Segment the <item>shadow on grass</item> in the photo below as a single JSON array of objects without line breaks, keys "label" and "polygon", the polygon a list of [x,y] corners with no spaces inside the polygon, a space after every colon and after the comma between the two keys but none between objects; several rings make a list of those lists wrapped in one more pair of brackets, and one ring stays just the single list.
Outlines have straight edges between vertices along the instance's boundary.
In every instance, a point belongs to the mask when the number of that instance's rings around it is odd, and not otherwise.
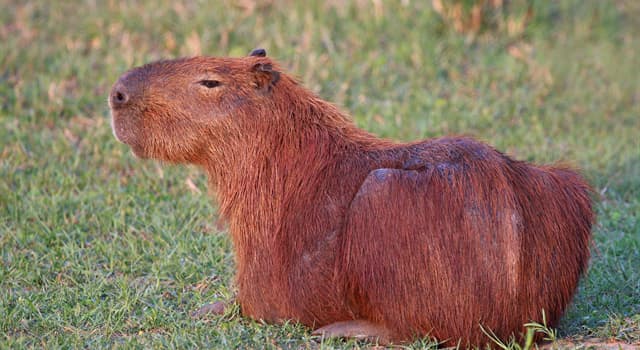
[{"label": "shadow on grass", "polygon": [[640,268],[640,193],[640,158],[635,158],[597,176],[604,181],[599,190],[596,206],[598,221],[594,230],[594,244],[589,271],[582,281],[573,303],[559,327],[561,337],[580,337],[585,336],[619,340],[635,343],[640,342]]}]

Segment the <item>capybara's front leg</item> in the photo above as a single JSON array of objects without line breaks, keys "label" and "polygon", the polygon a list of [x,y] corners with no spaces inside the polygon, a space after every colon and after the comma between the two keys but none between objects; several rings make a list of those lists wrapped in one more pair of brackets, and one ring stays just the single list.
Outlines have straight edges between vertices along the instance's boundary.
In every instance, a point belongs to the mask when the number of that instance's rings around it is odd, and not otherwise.
[{"label": "capybara's front leg", "polygon": [[312,332],[313,335],[321,335],[326,338],[338,337],[343,338],[354,338],[360,340],[365,340],[375,342],[377,342],[382,345],[390,344],[391,340],[391,332],[385,327],[366,320],[352,320],[350,321],[346,321],[336,322],[317,329]]},{"label": "capybara's front leg", "polygon": [[230,305],[236,301],[234,299],[227,301],[218,301],[208,304],[206,304],[195,311],[191,313],[191,317],[198,318],[202,317],[206,315],[223,315]]}]

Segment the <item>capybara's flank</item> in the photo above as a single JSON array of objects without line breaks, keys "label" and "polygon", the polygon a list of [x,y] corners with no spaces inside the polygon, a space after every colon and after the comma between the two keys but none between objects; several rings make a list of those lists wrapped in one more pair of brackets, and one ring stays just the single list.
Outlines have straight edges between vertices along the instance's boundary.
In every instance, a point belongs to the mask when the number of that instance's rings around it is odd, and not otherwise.
[{"label": "capybara's flank", "polygon": [[207,173],[210,185],[217,193],[221,215],[228,222],[236,256],[238,301],[243,315],[269,322],[298,321],[327,336],[364,337],[384,342],[405,342],[428,334],[450,345],[482,345],[489,341],[480,326],[503,339],[522,336],[525,322],[541,322],[543,309],[550,325],[556,325],[567,307],[588,264],[591,229],[594,220],[588,184],[575,172],[563,167],[537,166],[512,159],[474,138],[446,137],[408,143],[380,139],[356,127],[347,115],[301,86],[260,49],[242,58],[198,57],[156,62],[126,72],[114,85],[109,98],[114,135],[140,157],[200,165]]}]

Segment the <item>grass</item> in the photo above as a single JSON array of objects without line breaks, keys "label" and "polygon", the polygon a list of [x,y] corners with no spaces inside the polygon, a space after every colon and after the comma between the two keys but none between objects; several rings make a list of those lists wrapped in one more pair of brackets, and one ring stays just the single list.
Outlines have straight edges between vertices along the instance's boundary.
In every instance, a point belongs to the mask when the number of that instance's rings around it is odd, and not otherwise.
[{"label": "grass", "polygon": [[[216,206],[207,197],[204,175],[196,168],[169,166],[137,160],[111,136],[106,97],[112,83],[125,69],[159,58],[198,54],[243,56],[255,47],[264,47],[315,92],[350,111],[358,125],[382,136],[410,140],[447,134],[470,134],[518,158],[541,163],[564,161],[579,167],[596,189],[598,218],[591,267],[559,329],[559,337],[569,342],[591,341],[640,344],[640,80],[637,73],[640,66],[640,7],[633,1],[532,1],[533,16],[522,33],[513,33],[490,23],[473,33],[458,33],[425,2],[332,1],[284,2],[141,2],[29,2],[0,0],[0,263],[0,348],[157,348],[349,348],[366,346],[352,341],[316,342],[300,325],[271,326],[240,317],[237,308],[222,316],[193,321],[188,314],[202,304],[233,295],[233,249],[224,228],[217,226]],[[412,345],[417,349],[436,346],[426,338]],[[504,14],[507,21],[523,11],[517,7]]]}]

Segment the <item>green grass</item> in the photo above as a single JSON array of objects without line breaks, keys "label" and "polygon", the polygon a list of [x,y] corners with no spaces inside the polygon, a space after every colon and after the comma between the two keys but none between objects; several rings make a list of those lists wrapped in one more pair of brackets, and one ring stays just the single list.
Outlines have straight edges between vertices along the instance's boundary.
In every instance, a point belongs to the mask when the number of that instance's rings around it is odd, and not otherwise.
[{"label": "green grass", "polygon": [[[432,10],[429,2],[341,2],[278,2],[252,8],[229,2],[196,2],[186,5],[150,2],[127,3],[99,1],[31,2],[0,0],[0,317],[0,348],[151,347],[200,348],[361,348],[364,343],[333,341],[317,344],[301,325],[269,326],[240,317],[237,308],[224,316],[193,320],[188,315],[204,303],[232,296],[233,254],[229,237],[217,223],[216,205],[207,198],[206,181],[199,169],[137,160],[111,136],[106,97],[112,83],[125,69],[159,58],[198,54],[243,56],[255,47],[263,47],[315,92],[349,110],[359,126],[385,137],[407,140],[450,134],[468,134],[487,141],[517,158],[542,163],[564,161],[581,168],[598,193],[598,219],[591,268],[558,331],[560,337],[572,342],[593,338],[639,344],[640,340],[640,56],[640,7],[633,1],[533,1],[534,16],[522,35],[512,35],[493,25],[472,36],[457,33]],[[413,345],[419,348],[435,346],[426,339]],[[189,179],[201,193],[186,184]]]}]

